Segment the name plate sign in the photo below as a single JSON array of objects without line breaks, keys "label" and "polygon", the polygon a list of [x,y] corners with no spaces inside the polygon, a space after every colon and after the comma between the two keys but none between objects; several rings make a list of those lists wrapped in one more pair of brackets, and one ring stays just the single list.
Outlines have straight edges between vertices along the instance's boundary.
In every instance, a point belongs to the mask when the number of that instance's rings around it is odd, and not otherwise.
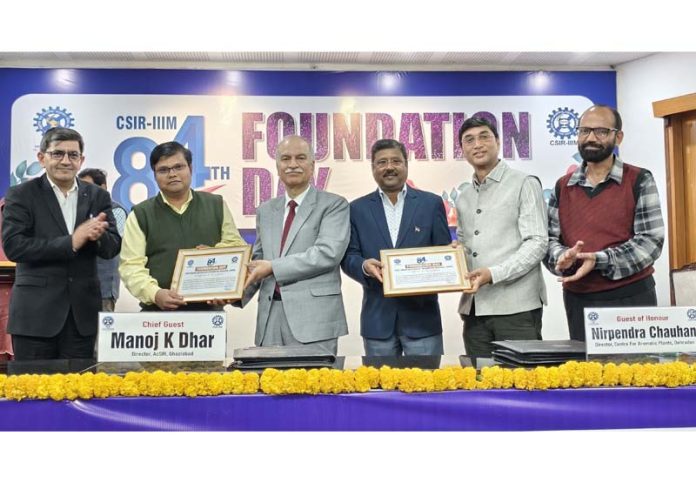
[{"label": "name plate sign", "polygon": [[226,313],[221,311],[201,312],[182,312],[171,311],[165,312],[113,313],[107,312],[99,312],[99,323],[97,361],[102,362],[187,361],[224,361],[226,346]]},{"label": "name plate sign", "polygon": [[696,307],[627,307],[622,308],[585,308],[585,318],[586,348],[588,358],[607,359],[606,355],[646,355],[660,362],[678,359],[691,361],[696,355]]}]

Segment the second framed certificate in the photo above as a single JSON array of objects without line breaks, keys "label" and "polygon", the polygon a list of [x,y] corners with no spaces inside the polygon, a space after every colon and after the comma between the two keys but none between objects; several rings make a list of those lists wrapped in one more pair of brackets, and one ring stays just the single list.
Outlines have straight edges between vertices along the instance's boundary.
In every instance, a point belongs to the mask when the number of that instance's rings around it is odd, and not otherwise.
[{"label": "second framed certificate", "polygon": [[383,287],[385,297],[391,297],[428,294],[444,292],[462,292],[471,290],[471,284],[467,277],[468,271],[465,258],[462,249],[448,246],[380,250],[380,254],[382,265]]},{"label": "second framed certificate", "polygon": [[190,249],[179,250],[172,281],[171,289],[177,291],[188,302],[203,301],[216,299],[237,300],[242,298],[244,285],[246,278],[246,267],[250,259],[251,247],[247,245],[238,247],[220,248]]}]

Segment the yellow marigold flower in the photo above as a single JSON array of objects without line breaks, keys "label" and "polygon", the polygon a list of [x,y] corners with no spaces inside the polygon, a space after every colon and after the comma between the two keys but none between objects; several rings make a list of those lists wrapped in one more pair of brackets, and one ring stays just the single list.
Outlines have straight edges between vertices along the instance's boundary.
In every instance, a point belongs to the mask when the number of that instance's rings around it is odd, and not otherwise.
[{"label": "yellow marigold flower", "polygon": [[248,373],[244,375],[242,392],[245,394],[253,394],[258,392],[260,387],[259,375],[256,373]]},{"label": "yellow marigold flower", "polygon": [[618,368],[619,378],[619,384],[623,386],[631,386],[633,382],[634,375],[634,371],[632,366],[624,362],[624,363],[619,364]]},{"label": "yellow marigold flower", "polygon": [[93,384],[94,374],[89,372],[78,375],[75,380],[76,384],[77,397],[81,399],[90,399],[94,397],[94,388]]},{"label": "yellow marigold flower", "polygon": [[277,369],[269,368],[264,370],[260,378],[260,388],[263,393],[270,394],[278,394],[276,379],[279,377],[280,373]]},{"label": "yellow marigold flower", "polygon": [[570,361],[561,365],[561,366],[566,368],[569,385],[570,387],[577,388],[582,387],[584,383],[584,366],[581,366],[581,363],[576,361]]},{"label": "yellow marigold flower", "polygon": [[222,379],[223,390],[223,394],[241,394],[243,390],[243,374],[238,370],[234,370],[234,371],[223,374]]},{"label": "yellow marigold flower", "polygon": [[48,376],[47,385],[48,397],[56,401],[64,400],[67,396],[67,380],[65,375],[59,374]]},{"label": "yellow marigold flower", "polygon": [[379,371],[380,375],[380,387],[384,390],[394,390],[398,383],[398,369],[393,369],[386,365],[381,367]]},{"label": "yellow marigold flower", "polygon": [[220,373],[210,373],[206,375],[206,385],[208,389],[209,394],[215,396],[223,394],[223,375]]},{"label": "yellow marigold flower", "polygon": [[[374,378],[369,369],[375,369],[362,366],[354,372],[355,386],[357,392],[367,392],[373,387],[372,382]],[[378,385],[379,377],[378,371],[374,370],[377,374],[376,381]]]},{"label": "yellow marigold flower", "polygon": [[282,372],[282,381],[283,385],[282,390],[282,394],[304,394],[308,393],[307,372],[305,369],[290,369]]},{"label": "yellow marigold flower", "polygon": [[34,389],[34,394],[31,398],[38,399],[48,399],[49,395],[50,375],[33,375],[30,377],[34,378],[37,383]]},{"label": "yellow marigold flower", "polygon": [[457,388],[457,383],[455,375],[455,371],[451,368],[445,369],[437,369],[433,371],[432,375],[434,387],[434,391],[440,391],[453,390]]},{"label": "yellow marigold flower", "polygon": [[630,365],[634,375],[633,381],[633,385],[639,387],[643,387],[651,385],[653,377],[653,373],[651,369],[652,364],[643,364],[635,363]]},{"label": "yellow marigold flower", "polygon": [[434,390],[434,386],[432,374],[430,371],[425,371],[418,368],[414,368],[412,369],[405,369],[401,370],[398,382],[398,386],[399,390],[409,393],[412,392],[426,392]]},{"label": "yellow marigold flower", "polygon": [[558,388],[569,388],[571,384],[571,377],[572,375],[568,367],[564,364],[558,366]]},{"label": "yellow marigold flower", "polygon": [[96,373],[92,381],[93,387],[94,397],[101,398],[105,398],[115,394],[111,390],[112,385],[110,376],[104,373]]},{"label": "yellow marigold flower", "polygon": [[548,374],[549,386],[550,389],[556,389],[560,387],[560,373],[558,367],[554,366],[555,367],[549,367],[547,373]]},{"label": "yellow marigold flower", "polygon": [[512,387],[514,380],[513,371],[496,366],[482,368],[481,373],[482,376],[479,387],[482,389],[492,389],[508,388]]},{"label": "yellow marigold flower", "polygon": [[476,370],[472,367],[467,367],[463,368],[456,368],[454,371],[455,380],[457,389],[465,389],[470,390],[476,388],[477,384],[477,374]]},{"label": "yellow marigold flower", "polygon": [[5,385],[5,396],[7,399],[20,401],[26,397],[20,383],[19,376],[11,376],[6,379]]},{"label": "yellow marigold flower", "polygon": [[371,388],[375,389],[379,387],[380,381],[380,371],[374,367],[366,366],[360,366],[356,371],[356,377],[360,377],[362,379],[366,379],[369,384]]},{"label": "yellow marigold flower", "polygon": [[319,369],[313,368],[315,369],[311,369],[307,372],[306,385],[306,393],[315,395],[319,393],[321,389],[322,383],[322,374]]},{"label": "yellow marigold flower", "polygon": [[583,375],[584,383],[585,387],[597,387],[601,386],[602,382],[602,364],[597,362],[585,362],[581,364],[583,371]]},{"label": "yellow marigold flower", "polygon": [[0,374],[0,398],[4,398],[5,397],[5,393],[4,390],[7,377],[5,374]]},{"label": "yellow marigold flower", "polygon": [[528,373],[527,369],[519,368],[513,370],[514,384],[515,389],[529,389],[528,382]]},{"label": "yellow marigold flower", "polygon": [[603,368],[602,383],[604,386],[611,387],[616,386],[619,382],[619,371],[618,366],[614,363],[611,362],[604,365]]},{"label": "yellow marigold flower", "polygon": [[171,382],[172,386],[173,394],[177,396],[183,396],[185,392],[186,385],[188,384],[187,374],[183,372],[179,372],[174,375],[173,379]]},{"label": "yellow marigold flower", "polygon": [[141,394],[138,384],[138,378],[137,373],[132,372],[128,372],[123,378],[120,387],[120,394],[123,396],[129,396],[133,397]]},{"label": "yellow marigold flower", "polygon": [[550,388],[551,384],[549,374],[549,369],[545,367],[539,366],[534,369],[529,376],[529,389],[546,390]]},{"label": "yellow marigold flower", "polygon": [[667,380],[665,385],[672,387],[689,385],[691,382],[689,365],[681,361],[677,361],[667,365]]},{"label": "yellow marigold flower", "polygon": [[690,384],[696,384],[696,363],[690,365]]},{"label": "yellow marigold flower", "polygon": [[496,371],[501,370],[499,366],[495,366],[491,367],[483,367],[480,372],[480,376],[477,382],[476,389],[489,389],[493,387],[494,373]]},{"label": "yellow marigold flower", "polygon": [[349,370],[341,371],[337,370],[338,375],[340,378],[343,391],[342,392],[348,393],[352,393],[356,392],[356,388],[355,375],[353,371]]},{"label": "yellow marigold flower", "polygon": [[207,374],[199,373],[188,373],[187,375],[188,385],[183,394],[190,397],[207,396],[211,395],[210,389],[207,384]]}]

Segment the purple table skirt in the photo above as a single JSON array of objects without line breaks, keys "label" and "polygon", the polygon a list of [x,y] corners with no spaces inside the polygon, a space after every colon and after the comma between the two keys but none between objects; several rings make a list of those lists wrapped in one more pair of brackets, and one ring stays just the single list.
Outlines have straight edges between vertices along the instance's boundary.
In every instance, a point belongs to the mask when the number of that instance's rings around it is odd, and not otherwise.
[{"label": "purple table skirt", "polygon": [[459,391],[425,394],[410,394],[375,391],[363,394],[296,396],[247,395],[189,398],[116,398],[81,401],[14,401],[0,400],[0,430],[151,430],[224,430],[279,431],[368,430],[373,431],[426,430],[481,431],[557,430],[696,427],[696,387],[671,388],[621,388],[532,391],[509,390]]}]

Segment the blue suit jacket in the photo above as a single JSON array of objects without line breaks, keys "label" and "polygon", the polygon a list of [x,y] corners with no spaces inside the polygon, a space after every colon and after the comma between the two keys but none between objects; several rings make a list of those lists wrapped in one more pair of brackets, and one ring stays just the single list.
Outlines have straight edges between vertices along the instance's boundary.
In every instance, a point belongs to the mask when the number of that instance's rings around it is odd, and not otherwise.
[{"label": "blue suit jacket", "polygon": [[363,295],[361,317],[361,335],[366,338],[385,339],[394,333],[397,318],[403,335],[414,338],[429,336],[442,333],[442,326],[437,295],[384,298],[382,284],[375,279],[365,276],[362,269],[363,261],[369,258],[380,259],[380,249],[423,247],[451,244],[451,238],[442,199],[433,194],[408,187],[396,247],[392,244],[381,199],[378,190],[355,200],[350,205],[351,239],[342,263],[344,272],[363,286]]}]

